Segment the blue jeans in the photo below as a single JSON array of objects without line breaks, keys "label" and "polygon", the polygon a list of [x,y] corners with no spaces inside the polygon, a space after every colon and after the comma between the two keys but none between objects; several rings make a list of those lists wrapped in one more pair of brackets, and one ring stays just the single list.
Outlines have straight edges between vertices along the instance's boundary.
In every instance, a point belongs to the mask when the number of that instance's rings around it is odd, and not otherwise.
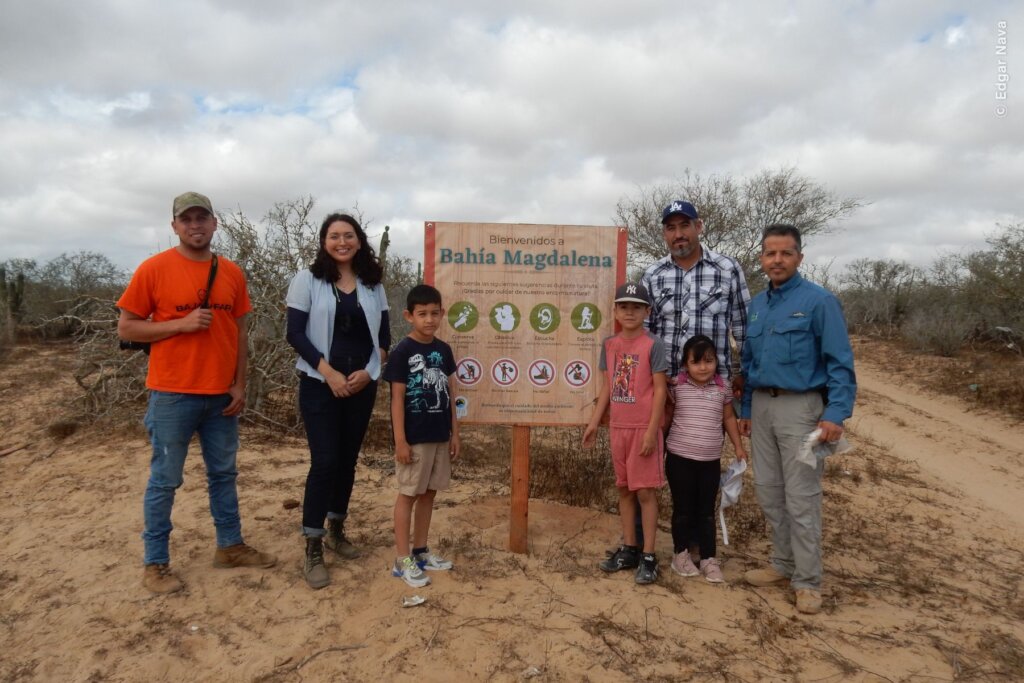
[{"label": "blue jeans", "polygon": [[171,393],[152,390],[144,423],[149,433],[153,449],[150,475],[144,498],[144,564],[169,564],[169,536],[172,529],[171,513],[176,491],[183,483],[183,469],[189,443],[194,433],[198,433],[207,474],[210,509],[215,524],[217,546],[224,547],[242,543],[242,539],[236,483],[236,454],[238,447],[238,416],[223,416],[222,411],[230,404],[230,394],[210,395]]}]

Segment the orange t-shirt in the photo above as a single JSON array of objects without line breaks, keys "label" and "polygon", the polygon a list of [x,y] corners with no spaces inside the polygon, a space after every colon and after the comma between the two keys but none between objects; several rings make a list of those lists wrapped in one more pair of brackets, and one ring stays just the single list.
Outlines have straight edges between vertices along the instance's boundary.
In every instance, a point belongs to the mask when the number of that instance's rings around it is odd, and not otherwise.
[{"label": "orange t-shirt", "polygon": [[[209,302],[213,315],[211,327],[199,332],[178,334],[152,344],[146,385],[151,389],[168,392],[211,395],[226,393],[234,381],[238,355],[238,319],[251,310],[244,274],[237,265],[222,257],[218,257],[218,268]],[[204,295],[211,262],[190,260],[171,248],[144,261],[135,272],[126,290],[118,302],[118,307],[141,317],[160,322],[182,318],[200,305]]]}]

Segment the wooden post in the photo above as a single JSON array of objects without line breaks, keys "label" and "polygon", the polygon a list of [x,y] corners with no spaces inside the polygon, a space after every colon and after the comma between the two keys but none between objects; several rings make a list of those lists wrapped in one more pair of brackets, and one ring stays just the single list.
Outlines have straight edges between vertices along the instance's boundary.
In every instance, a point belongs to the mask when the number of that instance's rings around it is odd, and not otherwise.
[{"label": "wooden post", "polygon": [[512,425],[511,482],[510,509],[510,525],[509,548],[512,552],[525,554],[527,550],[528,532],[529,463],[530,427],[525,425]]}]

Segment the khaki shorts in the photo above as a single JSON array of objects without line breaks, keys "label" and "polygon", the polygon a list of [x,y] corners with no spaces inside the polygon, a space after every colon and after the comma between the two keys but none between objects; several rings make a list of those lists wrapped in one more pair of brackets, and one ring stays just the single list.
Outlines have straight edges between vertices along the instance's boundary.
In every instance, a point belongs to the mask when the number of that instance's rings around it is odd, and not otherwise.
[{"label": "khaki shorts", "polygon": [[451,460],[448,441],[445,442],[422,443],[411,445],[412,461],[406,464],[396,462],[396,479],[399,493],[408,496],[418,496],[429,490],[446,490],[449,486],[451,474]]}]

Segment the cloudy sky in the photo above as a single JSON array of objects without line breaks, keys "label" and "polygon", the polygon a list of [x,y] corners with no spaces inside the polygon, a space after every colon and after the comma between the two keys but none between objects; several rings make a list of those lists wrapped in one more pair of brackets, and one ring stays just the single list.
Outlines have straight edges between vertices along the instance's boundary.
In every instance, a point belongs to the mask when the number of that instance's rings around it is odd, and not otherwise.
[{"label": "cloudy sky", "polygon": [[[358,204],[375,232],[391,224],[394,250],[420,258],[423,220],[612,225],[616,201],[643,186],[671,181],[688,168],[703,175],[792,166],[836,192],[868,201],[837,233],[810,245],[808,260],[842,265],[856,257],[896,258],[925,266],[938,253],[981,247],[998,224],[1024,220],[1024,3],[1002,0],[688,2],[549,0],[491,3],[470,1],[390,2],[231,0],[123,1],[3,0],[0,45],[0,258],[26,257],[42,260],[78,249],[99,250],[125,269],[170,243],[170,201],[191,188],[209,194],[220,211],[237,209],[258,220],[273,202],[313,194],[317,217]],[[999,101],[1000,59],[1009,81]],[[1005,54],[1000,56],[1000,22],[1006,22]]]}]

